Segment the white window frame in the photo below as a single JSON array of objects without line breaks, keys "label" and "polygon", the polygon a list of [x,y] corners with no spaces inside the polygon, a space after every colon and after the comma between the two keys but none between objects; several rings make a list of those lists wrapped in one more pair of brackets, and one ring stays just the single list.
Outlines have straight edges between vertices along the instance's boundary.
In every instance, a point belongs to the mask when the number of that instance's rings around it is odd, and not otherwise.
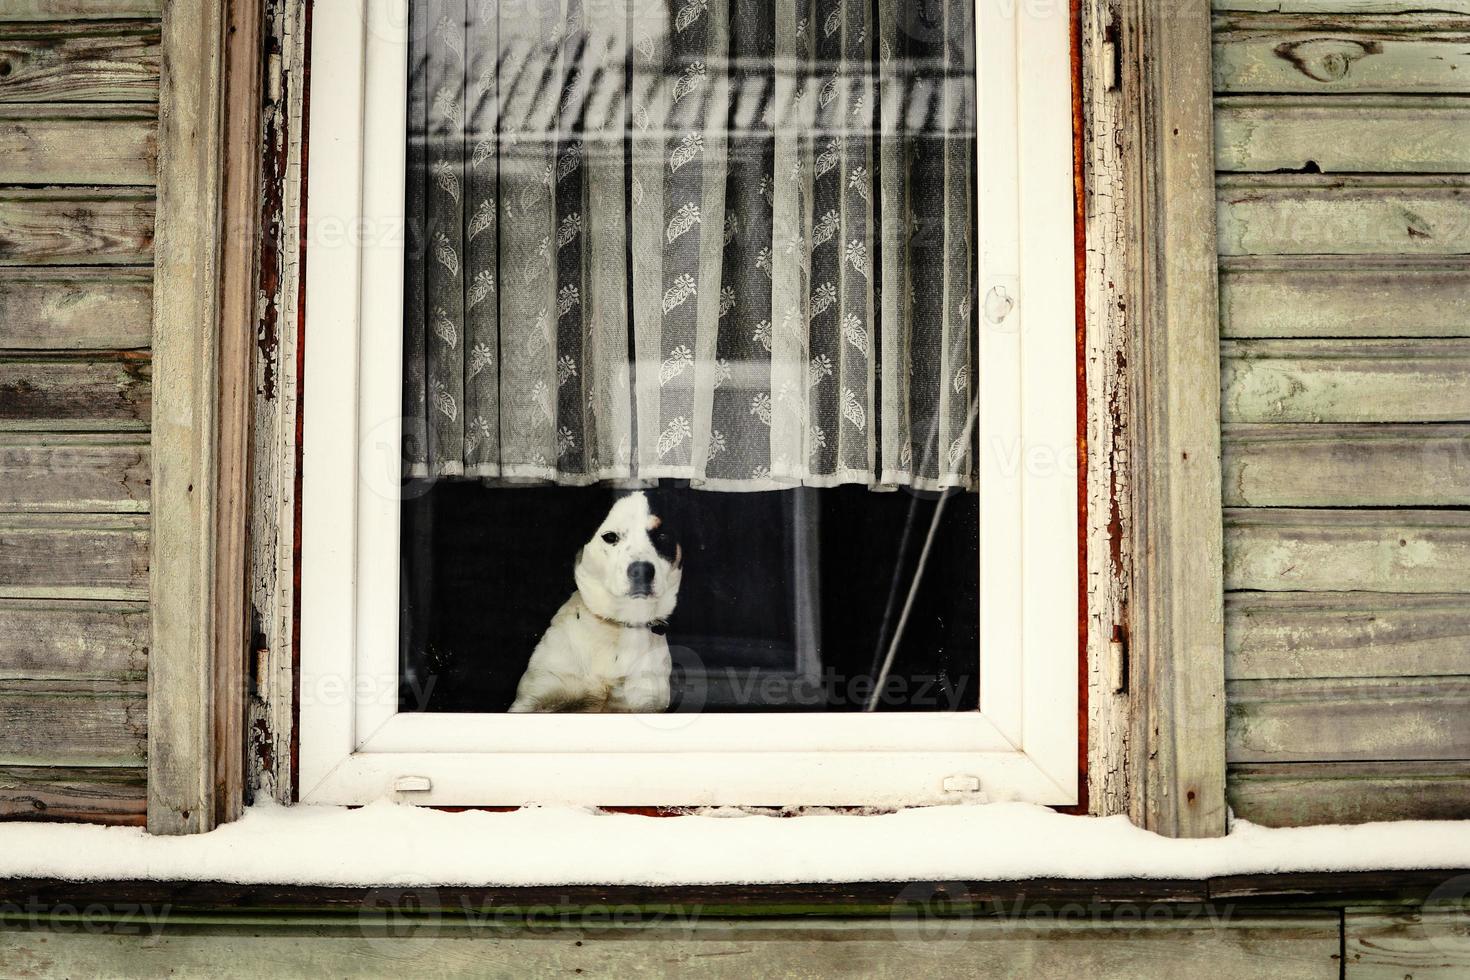
[{"label": "white window frame", "polygon": [[397,792],[429,805],[915,805],[971,798],[974,776],[984,797],[1066,806],[1077,801],[1079,652],[1076,349],[1070,28],[1066,5],[978,0],[980,284],[980,709],[972,712],[787,714],[549,715],[398,713],[398,549],[406,102],[407,0],[335,0],[317,6],[313,33],[306,297],[300,647],[300,799],[309,803],[359,804]]}]

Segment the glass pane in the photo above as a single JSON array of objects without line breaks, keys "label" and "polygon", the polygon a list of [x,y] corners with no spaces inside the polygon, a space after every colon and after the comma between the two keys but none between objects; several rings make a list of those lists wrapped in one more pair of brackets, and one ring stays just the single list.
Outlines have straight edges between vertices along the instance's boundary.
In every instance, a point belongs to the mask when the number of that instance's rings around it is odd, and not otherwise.
[{"label": "glass pane", "polygon": [[442,711],[749,711],[974,710],[978,702],[978,489],[976,480],[974,19],[971,0],[669,0],[415,0],[410,31],[402,540],[402,709]]}]

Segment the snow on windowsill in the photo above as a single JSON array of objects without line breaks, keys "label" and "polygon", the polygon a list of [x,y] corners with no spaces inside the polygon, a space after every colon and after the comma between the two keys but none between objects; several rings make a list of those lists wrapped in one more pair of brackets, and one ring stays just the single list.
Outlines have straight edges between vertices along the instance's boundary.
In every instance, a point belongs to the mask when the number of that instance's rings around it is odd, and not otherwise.
[{"label": "snow on windowsill", "polygon": [[0,876],[96,880],[220,881],[249,884],[368,885],[443,885],[700,884],[931,880],[1009,880],[1029,878],[1204,878],[1228,874],[1470,867],[1470,821],[1389,823],[1273,830],[1237,821],[1228,837],[1214,840],[1170,840],[1136,828],[1123,817],[1095,818],[1062,815],[1040,806],[1014,803],[921,808],[877,815],[814,813],[785,817],[722,810],[665,818],[572,809],[446,812],[382,802],[359,808],[257,804],[238,822],[196,837],[149,837],[142,829],[54,824],[0,824]]}]

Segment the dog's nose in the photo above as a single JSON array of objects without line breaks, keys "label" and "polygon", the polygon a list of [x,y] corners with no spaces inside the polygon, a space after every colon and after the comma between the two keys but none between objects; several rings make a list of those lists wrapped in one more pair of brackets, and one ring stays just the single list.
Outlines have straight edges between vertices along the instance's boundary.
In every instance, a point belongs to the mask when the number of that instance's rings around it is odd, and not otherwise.
[{"label": "dog's nose", "polygon": [[630,583],[634,592],[650,592],[655,575],[655,569],[652,563],[645,561],[637,561],[629,564],[628,569],[628,575]]}]

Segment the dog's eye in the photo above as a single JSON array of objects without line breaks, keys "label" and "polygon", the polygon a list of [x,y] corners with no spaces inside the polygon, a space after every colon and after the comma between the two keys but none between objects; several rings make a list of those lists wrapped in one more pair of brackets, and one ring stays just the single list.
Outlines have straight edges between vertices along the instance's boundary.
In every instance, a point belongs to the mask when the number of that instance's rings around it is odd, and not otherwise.
[{"label": "dog's eye", "polygon": [[601,535],[603,541],[610,545],[614,545],[618,543],[621,537],[615,532],[610,531]]}]

